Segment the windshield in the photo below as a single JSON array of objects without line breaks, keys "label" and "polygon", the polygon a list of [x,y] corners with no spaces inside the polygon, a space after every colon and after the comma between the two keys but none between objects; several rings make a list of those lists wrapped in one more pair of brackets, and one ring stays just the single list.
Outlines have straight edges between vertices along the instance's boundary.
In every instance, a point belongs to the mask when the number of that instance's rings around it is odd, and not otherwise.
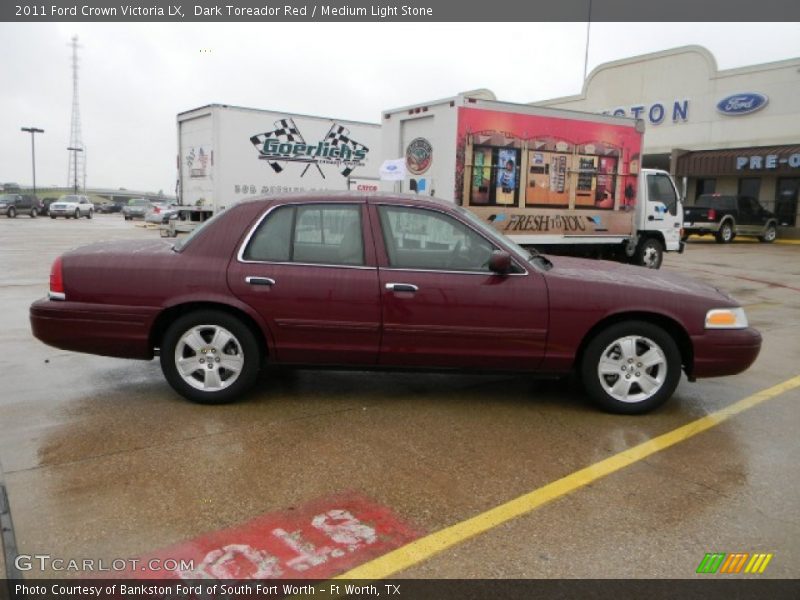
[{"label": "windshield", "polygon": [[455,206],[456,210],[479,228],[484,233],[490,237],[495,241],[510,247],[528,260],[534,256],[534,253],[522,247],[508,237],[499,232],[492,226],[487,224],[471,212],[461,207]]},{"label": "windshield", "polygon": [[59,202],[78,202],[79,198],[75,195],[66,195],[59,197]]},{"label": "windshield", "polygon": [[0,195],[0,202],[10,202],[14,200],[14,196],[10,195]]}]

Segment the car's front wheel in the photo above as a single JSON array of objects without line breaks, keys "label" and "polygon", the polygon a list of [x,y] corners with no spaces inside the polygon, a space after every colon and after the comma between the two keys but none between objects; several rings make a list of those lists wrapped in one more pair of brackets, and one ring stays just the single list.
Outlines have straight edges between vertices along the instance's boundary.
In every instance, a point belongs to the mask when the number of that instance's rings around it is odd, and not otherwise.
[{"label": "car's front wheel", "polygon": [[30,213],[29,213],[31,218],[36,218],[38,213],[36,208],[35,207],[31,209]]},{"label": "car's front wheel", "polygon": [[16,211],[14,207],[10,207],[8,210],[7,215],[10,218],[15,218],[16,216]]},{"label": "car's front wheel", "polygon": [[586,390],[597,404],[607,411],[622,414],[639,414],[647,412],[661,405],[672,395],[680,380],[681,356],[675,340],[662,327],[643,321],[629,321],[615,324],[603,330],[590,341],[585,350],[580,367],[581,377]]},{"label": "car's front wheel", "polygon": [[664,247],[660,240],[653,238],[647,238],[640,243],[636,253],[636,265],[643,266],[652,269],[659,269],[663,260]]},{"label": "car's front wheel", "polygon": [[160,351],[160,359],[162,370],[168,382],[181,395],[194,402],[204,404],[220,404],[233,402],[253,386],[257,379],[261,361],[261,354],[257,340],[251,330],[235,317],[224,312],[213,310],[199,310],[180,317],[169,327],[164,335]]}]

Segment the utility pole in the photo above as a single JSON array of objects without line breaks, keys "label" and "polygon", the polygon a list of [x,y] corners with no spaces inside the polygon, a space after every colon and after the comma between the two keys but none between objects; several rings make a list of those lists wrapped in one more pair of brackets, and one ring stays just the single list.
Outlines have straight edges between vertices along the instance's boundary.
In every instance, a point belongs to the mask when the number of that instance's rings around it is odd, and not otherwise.
[{"label": "utility pole", "polygon": [[21,131],[25,132],[29,132],[31,134],[32,154],[32,162],[33,184],[33,195],[36,196],[36,185],[35,162],[35,133],[44,133],[44,130],[33,127],[22,127]]},{"label": "utility pole", "polygon": [[78,189],[78,173],[77,152],[83,152],[83,148],[72,147],[68,147],[67,150],[75,153],[73,162],[74,168],[74,194],[77,195]]}]

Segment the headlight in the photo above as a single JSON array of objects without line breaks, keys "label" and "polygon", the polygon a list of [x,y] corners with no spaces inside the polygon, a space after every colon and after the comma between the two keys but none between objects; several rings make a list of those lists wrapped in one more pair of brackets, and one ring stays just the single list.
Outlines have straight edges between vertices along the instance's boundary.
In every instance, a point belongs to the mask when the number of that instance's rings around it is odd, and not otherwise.
[{"label": "headlight", "polygon": [[740,329],[748,327],[748,321],[744,309],[740,307],[736,308],[728,308],[712,309],[707,312],[705,319],[705,329]]}]

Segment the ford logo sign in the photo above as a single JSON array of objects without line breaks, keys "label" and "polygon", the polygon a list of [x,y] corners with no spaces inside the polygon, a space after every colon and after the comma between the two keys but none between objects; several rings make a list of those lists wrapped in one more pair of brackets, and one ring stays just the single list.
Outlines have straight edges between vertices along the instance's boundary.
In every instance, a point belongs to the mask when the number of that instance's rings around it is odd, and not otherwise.
[{"label": "ford logo sign", "polygon": [[388,171],[394,171],[398,169],[399,168],[395,165],[389,164],[391,165],[388,165],[384,168]]},{"label": "ford logo sign", "polygon": [[737,116],[752,113],[761,109],[768,103],[768,97],[759,93],[741,93],[728,96],[719,101],[716,106],[717,110],[723,114]]}]

